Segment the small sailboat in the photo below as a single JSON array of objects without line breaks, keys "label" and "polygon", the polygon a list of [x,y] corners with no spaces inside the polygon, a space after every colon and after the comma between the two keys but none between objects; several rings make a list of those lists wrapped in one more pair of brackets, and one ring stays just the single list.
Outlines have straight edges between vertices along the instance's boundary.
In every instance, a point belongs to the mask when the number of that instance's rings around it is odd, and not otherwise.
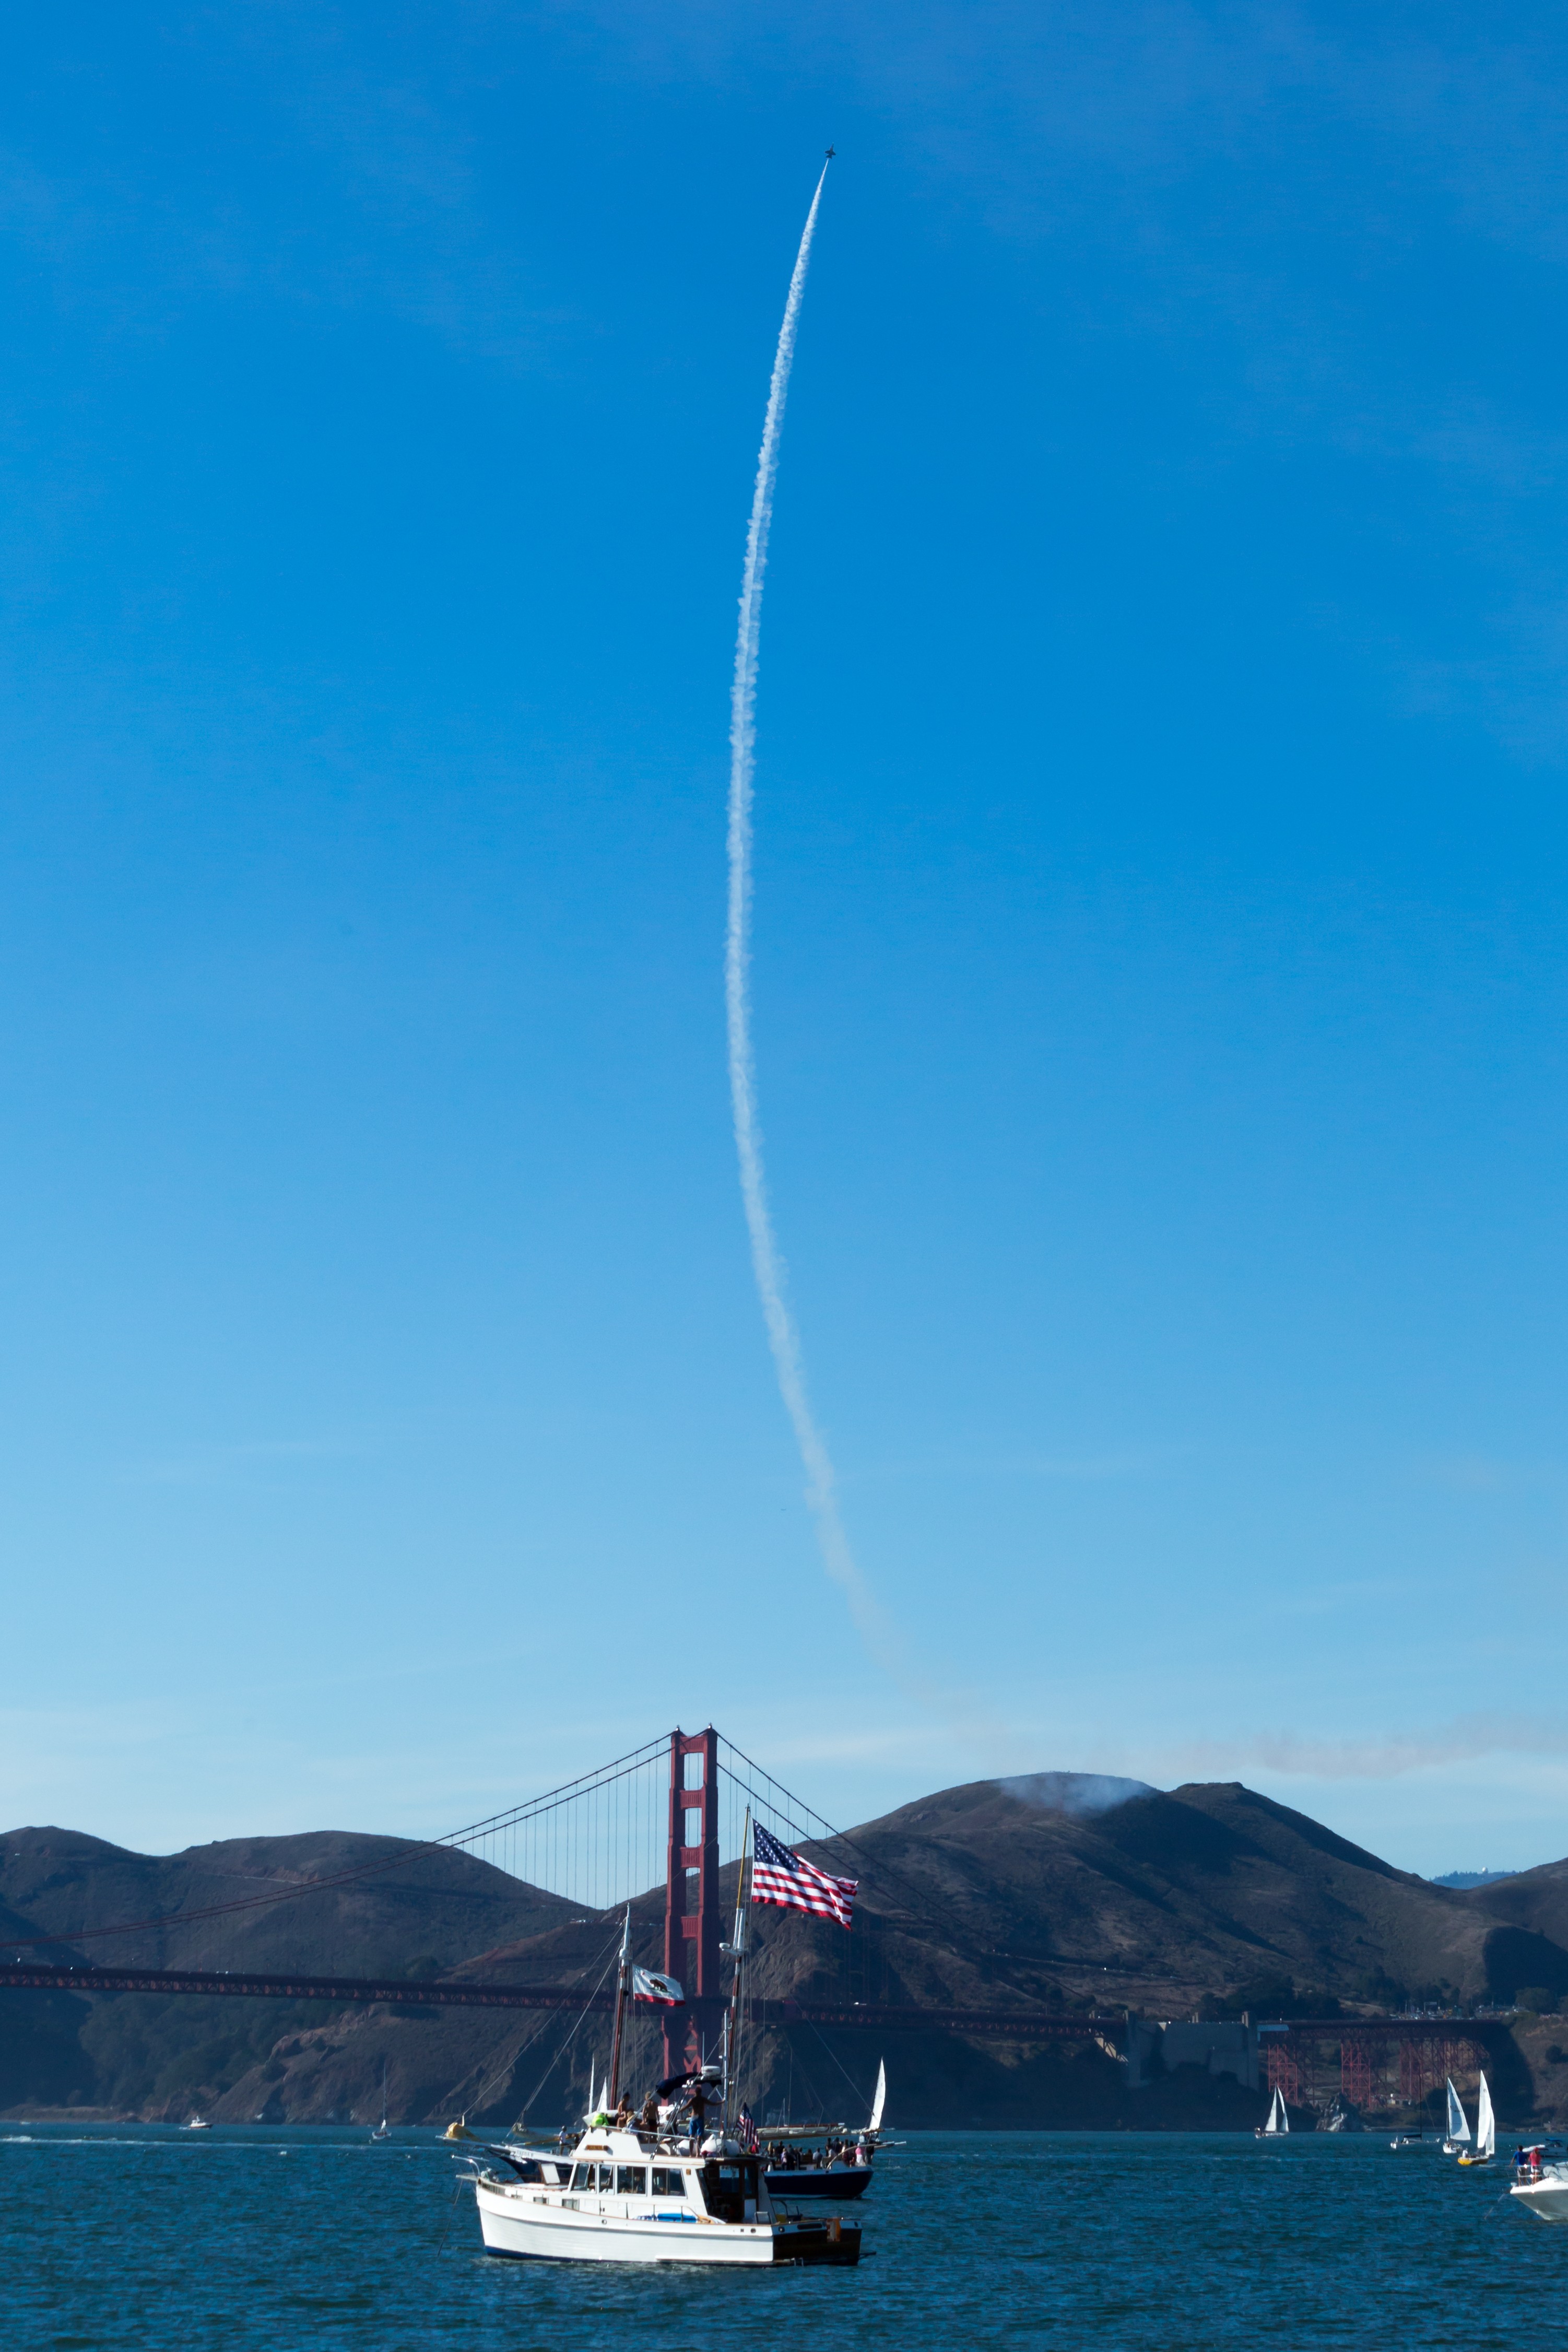
[{"label": "small sailboat", "polygon": [[1288,2134],[1290,2130],[1288,2114],[1281,2087],[1276,2085],[1266,2122],[1255,2128],[1255,2137],[1260,2137]]},{"label": "small sailboat", "polygon": [[1475,2148],[1458,2155],[1458,2163],[1462,2166],[1472,2167],[1491,2163],[1496,2153],[1496,2133],[1495,2117],[1487,2076],[1480,2074]]},{"label": "small sailboat", "polygon": [[[758,2138],[767,2158],[764,2177],[771,2196],[842,2201],[861,2197],[872,2183],[873,2160],[881,2134],[886,2095],[885,2061],[881,2062],[868,2124],[858,2135],[843,2126],[766,2126]],[[821,2139],[821,2147],[809,2147],[800,2144]]]},{"label": "small sailboat", "polygon": [[1442,2153],[1457,2156],[1471,2143],[1471,2132],[1458,2093],[1449,2076],[1447,2080],[1447,2133],[1442,2144]]},{"label": "small sailboat", "polygon": [[386,2141],[391,2136],[387,2114],[387,2062],[383,2057],[381,2117],[378,2125],[370,2135],[372,2141]]}]

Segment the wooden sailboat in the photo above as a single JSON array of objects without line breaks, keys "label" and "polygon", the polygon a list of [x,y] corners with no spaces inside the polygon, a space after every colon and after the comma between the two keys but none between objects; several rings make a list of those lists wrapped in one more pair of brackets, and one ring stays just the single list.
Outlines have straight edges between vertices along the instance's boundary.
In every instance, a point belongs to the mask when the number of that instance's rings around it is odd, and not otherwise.
[{"label": "wooden sailboat", "polygon": [[[885,2061],[881,2061],[868,2126],[858,2133],[844,2126],[767,2126],[758,2137],[768,2160],[764,2178],[774,2198],[843,2200],[860,2198],[872,2183],[873,2160],[881,2133],[886,2096]],[[807,2141],[822,2141],[821,2147],[805,2147]]]}]

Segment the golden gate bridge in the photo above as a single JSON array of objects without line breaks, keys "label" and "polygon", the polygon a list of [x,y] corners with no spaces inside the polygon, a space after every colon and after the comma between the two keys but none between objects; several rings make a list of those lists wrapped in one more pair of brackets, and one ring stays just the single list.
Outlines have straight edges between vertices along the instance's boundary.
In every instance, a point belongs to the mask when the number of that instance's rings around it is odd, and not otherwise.
[{"label": "golden gate bridge", "polygon": [[[932,1914],[933,1895],[824,1819],[711,1726],[693,1735],[677,1728],[557,1788],[432,1841],[398,1841],[370,1860],[228,1900],[0,1943],[0,1990],[267,1999],[424,2010],[457,2008],[591,2013],[612,2009],[612,1992],[572,1984],[498,1980],[460,1962],[435,1977],[324,1975],[287,1969],[173,1968],[121,1962],[102,1947],[207,1925],[221,1938],[224,1923],[387,1878],[422,1855],[457,1851],[485,1862],[525,1890],[542,1890],[607,1921],[631,1903],[648,1929],[662,1916],[662,1969],[683,1984],[685,2003],[663,2015],[666,2071],[718,2046],[726,1999],[723,1943],[735,1897],[725,1903],[720,1874],[738,1862],[747,1816],[837,1873],[859,1877],[863,1899],[919,1915],[949,1943],[956,1925]],[[801,2025],[890,2036],[932,2032],[1023,2044],[1092,2043],[1116,2058],[1127,2051],[1128,2011],[1067,2013],[1028,1998],[990,2009],[876,1999],[862,1937],[861,1993],[854,1992],[856,1938],[846,1938],[842,1997],[808,2000],[751,1998],[746,2011],[754,2029]],[[1298,2097],[1337,2042],[1342,2078],[1365,2095],[1377,2073],[1396,2066],[1402,2091],[1419,2096],[1441,2074],[1479,2063],[1481,2032],[1450,2019],[1296,2020],[1271,2029],[1263,2054],[1269,2080]],[[59,1957],[88,1945],[100,1948],[87,1959]]]}]

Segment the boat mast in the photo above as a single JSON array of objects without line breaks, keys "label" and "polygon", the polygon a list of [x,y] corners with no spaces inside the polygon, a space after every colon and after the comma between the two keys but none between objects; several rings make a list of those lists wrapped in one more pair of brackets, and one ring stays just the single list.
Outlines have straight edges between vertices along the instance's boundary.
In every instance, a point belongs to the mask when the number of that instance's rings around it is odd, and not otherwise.
[{"label": "boat mast", "polygon": [[622,1941],[618,1974],[616,2004],[609,2082],[606,2103],[608,2108],[612,2114],[619,2104],[619,2076],[622,2044],[624,2018],[630,1983],[630,1905],[628,1901],[625,1913]]},{"label": "boat mast", "polygon": [[724,2119],[727,2131],[733,2125],[738,2080],[739,2038],[745,1949],[746,1893],[751,1843],[749,1803],[745,1812],[737,1880],[736,1914],[731,1949],[734,1966],[730,2007],[725,2028]]}]

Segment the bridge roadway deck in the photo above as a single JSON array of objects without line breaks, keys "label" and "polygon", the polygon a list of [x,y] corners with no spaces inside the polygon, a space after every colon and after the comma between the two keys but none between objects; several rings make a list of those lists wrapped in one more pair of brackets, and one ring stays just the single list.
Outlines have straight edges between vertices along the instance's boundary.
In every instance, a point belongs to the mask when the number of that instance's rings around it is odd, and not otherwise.
[{"label": "bridge roadway deck", "polygon": [[[477,2007],[610,2012],[615,2003],[612,1992],[587,1994],[576,1988],[418,1979],[373,1979],[319,1978],[284,1973],[217,1972],[36,1964],[0,1966],[0,1989],[63,1990],[81,1994],[123,1992],[275,1999],[418,2007]],[[936,2030],[1030,2041],[1103,2040],[1124,2032],[1124,2017],[856,2004],[832,2005],[758,2000],[747,2004],[753,2023],[767,2026],[798,2021],[841,2029],[873,2029],[885,2032]]]},{"label": "bridge roadway deck", "polygon": [[[81,1994],[120,1992],[278,1999],[417,2008],[466,2007],[610,2012],[615,1999],[609,1991],[589,1994],[571,1987],[486,1983],[458,1979],[319,1978],[284,1973],[213,1972],[32,1963],[0,1966],[0,1989],[63,1990]],[[746,2004],[752,2023],[765,2028],[800,2022],[839,2030],[871,2030],[885,2034],[936,2031],[1019,2042],[1094,2042],[1118,2056],[1124,2046],[1126,2011],[1105,2015],[852,2003],[834,2004],[755,2000]],[[1280,2043],[1341,2041],[1363,2037],[1410,2041],[1487,2038],[1499,2021],[1447,2018],[1346,2017],[1262,2021],[1262,2035]]]}]

